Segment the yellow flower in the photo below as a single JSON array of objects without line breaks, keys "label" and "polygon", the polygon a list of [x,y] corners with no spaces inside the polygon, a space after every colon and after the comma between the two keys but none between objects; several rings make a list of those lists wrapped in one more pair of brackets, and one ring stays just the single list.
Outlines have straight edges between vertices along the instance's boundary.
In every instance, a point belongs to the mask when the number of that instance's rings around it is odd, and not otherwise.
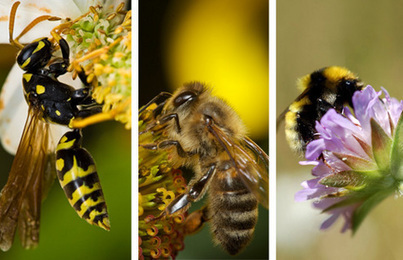
[{"label": "yellow flower", "polygon": [[[167,151],[145,149],[139,145],[139,245],[139,259],[150,258],[164,258],[175,257],[177,253],[183,249],[184,232],[183,224],[187,213],[177,214],[160,218],[159,217],[174,198],[185,191],[186,187],[186,182],[182,176],[182,171],[170,167],[170,161]],[[140,135],[139,140],[140,145],[145,144],[153,143],[165,136],[162,130],[157,130],[152,132],[147,132]],[[152,111],[153,106],[146,110],[140,115],[139,124],[139,132],[143,131],[154,118]]]}]

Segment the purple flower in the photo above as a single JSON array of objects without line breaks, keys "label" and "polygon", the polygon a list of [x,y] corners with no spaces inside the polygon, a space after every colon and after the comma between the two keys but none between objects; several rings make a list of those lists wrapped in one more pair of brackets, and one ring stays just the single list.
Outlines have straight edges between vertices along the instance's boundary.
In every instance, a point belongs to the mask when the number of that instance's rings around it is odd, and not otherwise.
[{"label": "purple flower", "polygon": [[321,226],[321,230],[331,226],[340,216],[346,220],[341,232],[351,229],[354,233],[371,209],[385,198],[395,192],[401,192],[403,185],[403,124],[400,118],[403,107],[403,102],[390,97],[387,91],[383,89],[385,97],[380,99],[382,91],[376,92],[371,86],[367,86],[364,90],[355,92],[352,100],[354,108],[353,112],[346,106],[341,114],[332,109],[328,111],[316,125],[319,138],[308,144],[305,156],[307,161],[301,162],[302,165],[315,165],[311,173],[316,178],[302,182],[303,190],[296,193],[295,200],[300,201],[314,199],[313,206],[331,215]]}]

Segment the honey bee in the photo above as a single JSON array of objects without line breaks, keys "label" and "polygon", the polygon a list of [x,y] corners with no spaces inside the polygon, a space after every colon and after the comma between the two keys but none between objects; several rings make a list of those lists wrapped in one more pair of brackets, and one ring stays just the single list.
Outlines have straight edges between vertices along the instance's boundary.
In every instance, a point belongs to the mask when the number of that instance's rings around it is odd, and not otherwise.
[{"label": "honey bee", "polygon": [[[155,144],[146,144],[141,146],[148,149],[164,149],[173,148],[173,167],[179,167],[184,166],[192,169],[195,174],[189,183],[186,192],[175,198],[166,208],[162,215],[169,215],[187,210],[193,202],[200,200],[207,191],[208,199],[207,207],[200,211],[199,218],[204,220],[194,222],[202,223],[206,220],[211,222],[211,231],[214,237],[214,241],[222,246],[229,254],[234,255],[238,253],[251,241],[258,215],[258,202],[268,209],[268,156],[259,146],[246,136],[246,130],[241,120],[234,110],[221,99],[213,96],[206,86],[198,82],[186,83],[157,108],[160,112],[154,123],[143,132],[150,131],[156,127],[164,127],[167,134],[167,139]],[[166,92],[156,97],[169,96]],[[149,104],[153,103],[157,99],[153,99]],[[144,111],[147,105],[139,111]]]},{"label": "honey bee", "polygon": [[316,71],[301,78],[298,83],[302,93],[296,99],[278,118],[277,127],[281,121],[285,119],[285,128],[286,138],[290,146],[296,153],[301,154],[305,152],[307,144],[314,139],[316,134],[315,125],[330,108],[332,108],[341,113],[344,106],[347,105],[353,107],[352,101],[352,97],[355,91],[362,89],[363,84],[357,76],[346,68],[335,66],[331,66]]}]

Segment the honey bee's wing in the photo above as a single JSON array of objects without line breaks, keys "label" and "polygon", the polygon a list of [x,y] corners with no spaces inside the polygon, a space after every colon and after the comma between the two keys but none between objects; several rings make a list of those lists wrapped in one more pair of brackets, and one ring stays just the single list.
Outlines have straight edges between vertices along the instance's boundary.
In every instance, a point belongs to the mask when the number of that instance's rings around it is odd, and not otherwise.
[{"label": "honey bee's wing", "polygon": [[15,233],[17,225],[19,225],[19,234],[24,248],[32,248],[38,244],[39,236],[39,226],[40,208],[42,196],[42,189],[47,188],[42,186],[43,175],[45,168],[48,152],[48,124],[41,120],[42,116],[39,110],[30,107],[27,120],[24,128],[22,138],[12,165],[8,180],[0,194],[0,247],[4,252],[11,247]]},{"label": "honey bee's wing", "polygon": [[228,154],[237,172],[246,186],[255,196],[258,201],[266,208],[268,208],[269,183],[268,178],[268,157],[265,152],[258,147],[258,145],[248,138],[244,138],[241,143],[240,143],[229,138],[220,128],[213,124],[208,126],[209,130],[224,148]]},{"label": "honey bee's wing", "polygon": [[258,156],[258,157],[264,165],[267,170],[269,166],[269,158],[267,154],[253,141],[249,138],[250,137],[245,136],[242,141],[254,154]]}]

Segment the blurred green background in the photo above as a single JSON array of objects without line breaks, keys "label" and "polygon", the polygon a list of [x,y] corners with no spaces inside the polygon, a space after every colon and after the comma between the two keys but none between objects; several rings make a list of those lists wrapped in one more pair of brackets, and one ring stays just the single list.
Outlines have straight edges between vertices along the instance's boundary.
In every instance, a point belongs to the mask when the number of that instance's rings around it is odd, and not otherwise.
[{"label": "blurred green background", "polygon": [[[402,99],[403,69],[403,50],[402,46],[403,36],[403,18],[402,13],[403,1],[368,1],[360,0],[354,1],[284,0],[277,2],[277,109],[278,116],[299,94],[296,85],[296,79],[323,67],[333,65],[344,66],[357,73],[364,83],[369,84],[379,91],[381,86],[385,87],[393,98]],[[328,231],[319,231],[320,224],[329,216],[312,208],[311,202],[294,202],[294,193],[301,189],[300,182],[312,178],[309,166],[299,166],[298,161],[303,159],[291,155],[291,151],[284,138],[284,124],[281,124],[277,136],[277,259],[401,259],[403,252],[401,245],[403,237],[403,226],[401,222],[403,215],[403,201],[398,194],[385,200],[369,214],[354,237],[349,232],[344,234],[340,233],[342,226],[341,218]]]},{"label": "blurred green background", "polygon": [[[13,247],[7,252],[0,252],[0,259],[4,260],[9,259],[15,260],[30,259],[89,259],[130,259],[131,255],[131,141],[130,130],[126,130],[123,125],[116,122],[107,122],[84,128],[83,133],[83,145],[94,157],[109,212],[111,225],[111,231],[108,232],[98,227],[90,225],[85,221],[81,219],[70,205],[57,179],[42,206],[41,216],[40,241],[38,248],[33,250],[26,250],[21,247],[17,234]],[[0,86],[2,85],[9,70],[15,61],[16,49],[7,45],[0,45],[0,51],[2,55],[0,59]],[[3,187],[6,182],[13,158],[0,147],[0,187]]]},{"label": "blurred green background", "polygon": [[[172,91],[187,81],[202,81],[213,87],[213,94],[225,99],[240,115],[244,121],[250,133],[250,137],[260,145],[264,150],[268,151],[268,0],[262,0],[222,0],[218,1],[212,0],[193,1],[181,0],[139,1],[139,72],[140,86],[139,90],[140,106],[144,105],[161,91]],[[180,252],[177,259],[268,259],[268,211],[260,207],[259,218],[254,239],[245,251],[235,257],[231,257],[220,248],[213,245],[208,225],[199,233],[185,238],[185,250]],[[198,209],[205,201],[193,204],[190,211]]]}]

